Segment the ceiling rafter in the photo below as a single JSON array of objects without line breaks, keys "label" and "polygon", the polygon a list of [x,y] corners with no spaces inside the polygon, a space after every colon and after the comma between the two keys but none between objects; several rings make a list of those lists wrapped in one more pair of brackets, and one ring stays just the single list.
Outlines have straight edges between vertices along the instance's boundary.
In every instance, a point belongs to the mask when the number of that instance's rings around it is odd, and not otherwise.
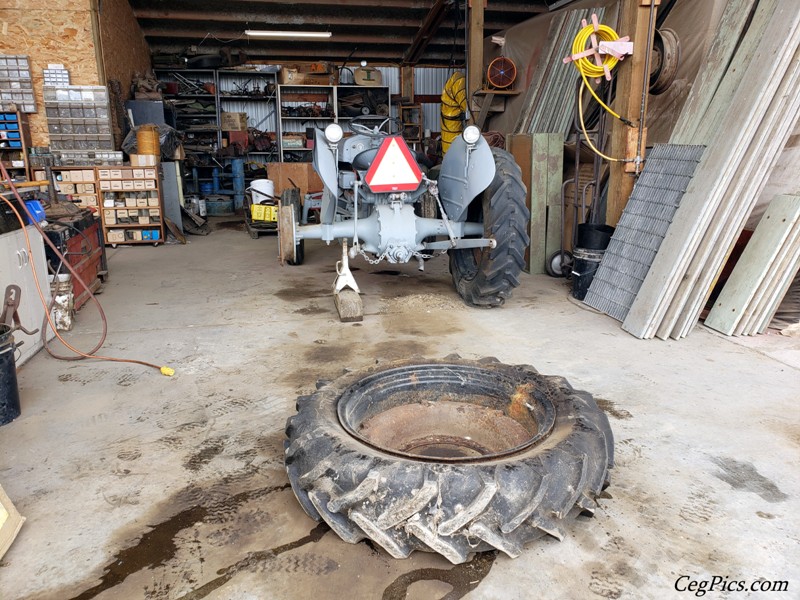
[{"label": "ceiling rafter", "polygon": [[[202,52],[215,52],[221,47],[239,47],[248,54],[282,62],[309,58],[334,62],[344,60],[357,45],[359,58],[377,62],[406,65],[463,63],[465,59],[466,0],[295,0],[291,3],[275,0],[128,0],[152,50],[159,53],[183,44],[179,53],[191,46],[200,47]],[[493,35],[548,10],[548,0],[488,0],[484,13],[484,35]],[[333,37],[326,42],[282,44],[273,40],[246,38],[243,34],[248,29],[313,30],[331,31]]]}]

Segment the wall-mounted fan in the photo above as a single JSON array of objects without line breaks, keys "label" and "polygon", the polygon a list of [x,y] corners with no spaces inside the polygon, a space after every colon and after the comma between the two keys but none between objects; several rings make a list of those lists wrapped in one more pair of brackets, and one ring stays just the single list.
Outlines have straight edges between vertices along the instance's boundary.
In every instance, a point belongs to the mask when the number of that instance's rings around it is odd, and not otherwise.
[{"label": "wall-mounted fan", "polygon": [[517,71],[515,63],[509,58],[501,56],[492,60],[488,67],[487,74],[487,81],[492,88],[499,89],[508,89],[514,82],[517,75]]}]

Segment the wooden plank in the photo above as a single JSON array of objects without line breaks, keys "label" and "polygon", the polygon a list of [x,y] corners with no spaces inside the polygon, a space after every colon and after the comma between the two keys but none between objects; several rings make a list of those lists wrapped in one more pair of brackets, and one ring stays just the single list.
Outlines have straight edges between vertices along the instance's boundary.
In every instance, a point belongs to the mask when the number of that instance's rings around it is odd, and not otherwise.
[{"label": "wooden plank", "polygon": [[[710,105],[727,71],[752,10],[756,0],[730,0],[726,5],[717,29],[716,35],[697,75],[670,138],[671,144],[693,144],[702,143],[697,136]],[[766,24],[766,19],[761,18],[757,23]],[[767,14],[762,10],[761,15]]]},{"label": "wooden plank", "polygon": [[[616,96],[614,108],[618,114],[641,127],[645,126],[644,122],[639,123],[641,106],[644,99],[646,113],[647,94],[642,93],[649,80],[645,79],[645,62],[652,46],[652,32],[648,32],[652,16],[654,21],[655,8],[644,2],[628,0],[620,3],[620,10],[617,30],[624,32],[633,39],[634,46],[633,55],[627,58],[617,68]],[[613,161],[610,165],[606,217],[606,222],[615,227],[633,190],[635,177],[625,171],[625,163]],[[611,118],[610,156],[616,157],[635,158],[628,155],[628,134],[629,126],[617,119]]]},{"label": "wooden plank", "polygon": [[746,151],[766,109],[789,64],[793,48],[797,48],[798,36],[797,22],[800,15],[790,7],[792,0],[780,0],[782,10],[775,13],[762,40],[747,40],[749,49],[740,51],[752,53],[751,67],[748,71],[749,86],[744,86],[736,96],[730,110],[731,115],[749,115],[741,127],[720,128],[698,167],[698,173],[707,173],[706,177],[693,180],[644,282],[623,325],[623,329],[637,337],[646,338],[652,337],[664,316],[713,213],[727,189],[729,183],[736,175],[740,162]]},{"label": "wooden plank", "polygon": [[548,173],[549,139],[548,134],[532,134],[531,190],[530,253],[530,273],[545,273],[547,222]]},{"label": "wooden plank", "polygon": [[800,219],[800,196],[781,195],[774,199],[759,223],[705,321],[705,325],[726,335],[732,335],[745,314],[747,308],[765,287],[766,280],[780,258],[779,254],[794,228]]},{"label": "wooden plank", "polygon": [[752,309],[742,330],[742,335],[751,335],[764,332],[793,279],[797,271],[798,258],[800,254],[800,246],[798,242],[799,232],[794,232],[795,239],[789,244],[780,260],[775,267],[775,277],[769,289]]},{"label": "wooden plank", "polygon": [[723,195],[716,214],[689,265],[659,332],[661,338],[669,326],[671,337],[685,337],[694,326],[732,249],[745,223],[764,187],[797,120],[800,107],[800,98],[793,92],[800,83],[800,48],[792,61],[793,68],[777,91],[733,179]]},{"label": "wooden plank", "polygon": [[563,135],[559,133],[546,134],[548,142],[547,169],[547,223],[545,247],[545,261],[553,254],[561,249],[563,232],[561,191],[563,175],[564,149]]},{"label": "wooden plank", "polygon": [[764,312],[763,319],[751,333],[763,334],[766,330],[773,319],[783,299],[786,295],[796,276],[800,267],[800,246],[798,246],[792,262],[793,266],[784,270],[784,275],[779,287],[774,296],[772,304]]},{"label": "wooden plank", "polygon": [[[477,0],[470,3],[469,16],[468,43],[467,86],[467,98],[471,100],[474,93],[483,88],[484,65],[483,60],[484,16],[484,4],[483,0]],[[468,109],[471,113],[474,109],[470,100]]]},{"label": "wooden plank", "polygon": [[757,322],[763,317],[763,312],[770,303],[770,299],[774,293],[783,270],[791,263],[786,262],[788,257],[794,254],[796,245],[800,236],[800,230],[791,233],[779,250],[775,261],[770,267],[768,275],[756,294],[745,309],[742,318],[734,331],[733,335],[750,335],[756,327]]},{"label": "wooden plank", "polygon": [[[506,150],[511,153],[522,172],[522,180],[526,187],[526,205],[531,211],[531,183],[533,151],[532,144],[532,137],[530,134],[523,133],[519,134],[510,134],[506,136]],[[530,273],[530,246],[525,250],[525,271]],[[531,224],[529,221],[528,228],[528,234],[531,235]]]}]

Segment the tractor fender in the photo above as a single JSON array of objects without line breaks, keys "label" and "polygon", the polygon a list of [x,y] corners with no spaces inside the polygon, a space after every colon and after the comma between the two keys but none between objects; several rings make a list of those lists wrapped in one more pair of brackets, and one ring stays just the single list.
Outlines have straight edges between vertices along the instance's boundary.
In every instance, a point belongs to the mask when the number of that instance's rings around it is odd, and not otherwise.
[{"label": "tractor fender", "polygon": [[315,129],[315,140],[312,161],[313,167],[322,180],[324,185],[335,199],[338,194],[338,180],[337,157],[326,139],[323,131],[319,129]]},{"label": "tractor fender", "polygon": [[470,149],[462,137],[458,136],[452,143],[443,160],[438,181],[439,193],[445,211],[449,219],[458,222],[466,221],[468,207],[472,200],[488,188],[494,178],[496,170],[494,159],[490,147],[483,137],[479,138],[475,147]]}]

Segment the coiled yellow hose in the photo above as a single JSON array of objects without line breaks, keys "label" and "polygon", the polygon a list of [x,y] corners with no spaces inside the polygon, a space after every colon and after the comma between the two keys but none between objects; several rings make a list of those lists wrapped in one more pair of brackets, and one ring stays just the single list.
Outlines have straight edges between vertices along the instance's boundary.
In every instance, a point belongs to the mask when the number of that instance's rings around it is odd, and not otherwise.
[{"label": "coiled yellow hose", "polygon": [[[625,121],[621,116],[605,104],[599,97],[588,82],[588,77],[596,78],[603,77],[607,68],[609,72],[617,66],[619,59],[610,54],[605,54],[601,65],[596,64],[592,55],[580,58],[572,62],[581,75],[585,85],[599,104],[607,111],[616,118]],[[584,52],[591,37],[595,32],[595,25],[589,24],[580,30],[573,41],[572,50],[573,56]],[[600,24],[596,32],[598,40],[610,42],[618,40],[619,36],[616,31],[606,25]]]}]

